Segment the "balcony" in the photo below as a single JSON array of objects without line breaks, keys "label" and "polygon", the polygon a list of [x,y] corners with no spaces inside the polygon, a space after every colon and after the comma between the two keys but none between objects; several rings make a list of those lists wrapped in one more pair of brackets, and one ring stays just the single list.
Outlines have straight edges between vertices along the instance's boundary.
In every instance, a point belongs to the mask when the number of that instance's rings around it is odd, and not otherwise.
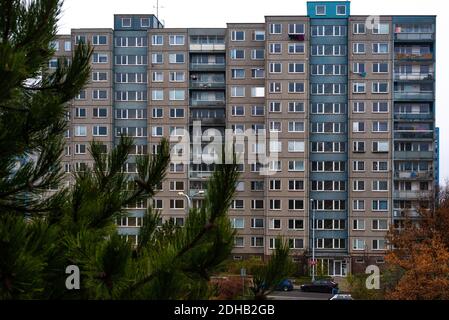
[{"label": "balcony", "polygon": [[213,173],[213,171],[189,171],[189,178],[194,179],[208,179]]},{"label": "balcony", "polygon": [[394,76],[394,80],[398,80],[415,81],[421,81],[425,80],[429,81],[434,80],[434,74],[432,73],[395,73]]},{"label": "balcony", "polygon": [[190,70],[193,71],[225,71],[225,63],[190,63]]},{"label": "balcony", "polygon": [[434,135],[433,131],[401,131],[395,130],[394,133],[394,138],[397,139],[409,139],[413,140],[426,139],[433,139]]},{"label": "balcony", "polygon": [[393,192],[393,197],[396,199],[418,199],[416,200],[432,198],[433,197],[433,193],[432,191],[422,190],[418,190],[414,191],[410,190],[398,191],[397,190]]},{"label": "balcony", "polygon": [[394,209],[393,212],[393,217],[398,218],[406,218],[404,217],[412,218],[416,218],[421,217],[420,213],[414,208],[406,208],[402,209]]},{"label": "balcony", "polygon": [[397,120],[425,121],[425,120],[432,121],[433,121],[433,114],[431,113],[395,113],[394,115],[394,119]]},{"label": "balcony", "polygon": [[429,159],[427,160],[433,159],[435,155],[433,151],[395,151],[394,154],[394,159],[397,160],[409,160],[416,159],[414,160]]},{"label": "balcony", "polygon": [[194,121],[200,121],[202,126],[223,126],[226,124],[226,120],[227,119],[218,117],[219,118],[204,118],[194,117],[190,117],[190,124],[193,124]]},{"label": "balcony", "polygon": [[205,82],[195,81],[191,81],[190,84],[190,89],[225,89],[225,82]]},{"label": "balcony", "polygon": [[434,100],[434,94],[433,92],[423,91],[410,92],[404,91],[395,91],[394,94],[394,99],[397,100]]},{"label": "balcony", "polygon": [[203,100],[191,99],[190,101],[190,105],[193,106],[224,106],[225,104],[225,100]]},{"label": "balcony", "polygon": [[429,180],[433,179],[433,172],[429,171],[417,172],[419,171],[396,171],[394,175],[395,178],[407,180]]},{"label": "balcony", "polygon": [[405,32],[401,32],[399,33],[395,33],[395,40],[398,41],[405,41],[416,42],[414,41],[422,42],[426,42],[433,41],[435,37],[434,33],[428,32],[430,33],[421,33]]},{"label": "balcony", "polygon": [[211,43],[207,44],[190,44],[190,51],[199,52],[208,52],[221,51],[225,51],[226,49],[226,47],[224,43]]},{"label": "balcony", "polygon": [[433,53],[417,54],[400,53],[396,53],[395,55],[395,59],[397,60],[410,61],[418,61],[429,60],[433,60]]}]

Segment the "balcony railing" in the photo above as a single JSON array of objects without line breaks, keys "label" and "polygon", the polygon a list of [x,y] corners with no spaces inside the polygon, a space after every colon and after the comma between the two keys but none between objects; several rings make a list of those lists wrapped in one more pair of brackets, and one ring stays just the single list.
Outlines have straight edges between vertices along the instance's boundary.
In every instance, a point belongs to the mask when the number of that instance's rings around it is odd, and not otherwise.
[{"label": "balcony railing", "polygon": [[225,82],[199,82],[191,81],[190,84],[190,88],[195,89],[214,89],[225,88]]},{"label": "balcony railing", "polygon": [[424,191],[420,190],[414,191],[409,190],[405,191],[399,191],[395,190],[393,194],[393,197],[397,199],[424,199],[431,198],[432,196],[432,192],[430,191]]},{"label": "balcony railing", "polygon": [[191,63],[190,66],[190,70],[193,71],[225,71],[225,64],[223,63]]},{"label": "balcony railing", "polygon": [[193,99],[190,101],[190,105],[193,106],[220,106],[225,104],[225,100],[199,100]]},{"label": "balcony railing", "polygon": [[397,160],[409,160],[413,159],[417,160],[422,159],[433,159],[435,155],[433,151],[395,151],[394,154],[394,158]]},{"label": "balcony railing", "polygon": [[226,120],[224,117],[212,118],[204,118],[194,117],[190,117],[190,123],[193,123],[193,121],[200,121],[201,123],[201,125],[225,125]]},{"label": "balcony railing", "polygon": [[394,135],[395,139],[433,139],[434,135],[433,131],[401,131],[395,130]]},{"label": "balcony railing", "polygon": [[417,121],[426,120],[433,120],[433,114],[431,113],[395,113],[394,115],[394,119],[397,120],[419,120]]},{"label": "balcony railing", "polygon": [[395,55],[395,59],[400,60],[432,60],[433,58],[433,53],[418,54],[400,53],[396,53]]},{"label": "balcony railing", "polygon": [[397,100],[433,100],[434,98],[434,93],[432,92],[411,92],[399,91],[395,91],[394,94],[394,98]]},{"label": "balcony railing", "polygon": [[210,177],[213,173],[212,171],[190,171],[189,174],[189,178],[204,179],[202,178],[206,179]]},{"label": "balcony railing", "polygon": [[413,179],[420,180],[425,180],[432,179],[433,177],[433,172],[429,171],[420,172],[416,171],[396,171],[394,176],[396,177],[394,178],[405,179],[410,179],[415,180]]},{"label": "balcony railing", "polygon": [[434,78],[434,74],[432,73],[395,73],[394,75],[394,79],[397,80],[433,80]]},{"label": "balcony railing", "polygon": [[206,52],[215,51],[225,51],[226,49],[226,48],[225,44],[190,44],[190,51],[208,51]]},{"label": "balcony railing", "polygon": [[395,39],[397,40],[416,41],[433,41],[434,39],[434,33],[410,33],[402,32],[400,33],[395,33]]}]

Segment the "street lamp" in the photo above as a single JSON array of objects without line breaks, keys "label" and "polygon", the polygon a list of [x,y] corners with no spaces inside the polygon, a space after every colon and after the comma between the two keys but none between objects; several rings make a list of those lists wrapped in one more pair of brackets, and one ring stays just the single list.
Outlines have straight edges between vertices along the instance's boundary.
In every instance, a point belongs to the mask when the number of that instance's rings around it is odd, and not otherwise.
[{"label": "street lamp", "polygon": [[178,192],[178,195],[186,197],[188,202],[188,210],[190,210],[192,203],[192,198],[196,196],[197,195],[204,194],[204,190],[199,190],[199,191],[195,193],[191,196],[188,195],[183,192]]},{"label": "street lamp", "polygon": [[312,282],[316,281],[315,280],[315,263],[316,265],[315,258],[315,216],[314,203],[314,199],[310,199],[310,206],[312,213]]}]

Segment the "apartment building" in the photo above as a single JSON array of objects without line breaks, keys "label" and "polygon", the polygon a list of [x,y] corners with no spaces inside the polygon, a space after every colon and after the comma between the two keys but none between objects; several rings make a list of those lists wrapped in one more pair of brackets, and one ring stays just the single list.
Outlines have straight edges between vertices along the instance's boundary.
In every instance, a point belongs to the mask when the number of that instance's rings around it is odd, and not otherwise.
[{"label": "apartment building", "polygon": [[[232,258],[243,259],[252,256],[267,258],[277,246],[279,236],[287,240],[294,260],[309,259],[314,248],[319,271],[334,276],[343,276],[350,272],[363,271],[368,264],[382,265],[387,247],[385,237],[390,226],[401,228],[404,218],[417,216],[417,208],[432,206],[438,178],[438,133],[435,122],[435,16],[383,16],[377,17],[350,15],[350,3],[346,1],[309,1],[305,16],[266,16],[264,23],[229,23],[226,28],[164,28],[154,15],[114,15],[114,29],[73,29],[70,35],[61,35],[55,43],[56,54],[49,67],[55,68],[59,57],[71,58],[71,50],[81,41],[90,42],[94,47],[91,81],[69,106],[70,128],[67,133],[67,148],[63,163],[67,173],[81,170],[92,163],[87,144],[94,139],[103,143],[108,151],[123,134],[134,137],[135,145],[124,170],[131,175],[136,172],[135,155],[159,152],[157,146],[162,137],[170,137],[173,146],[187,136],[192,137],[198,129],[203,136],[201,147],[192,146],[190,163],[171,163],[166,179],[152,203],[137,203],[129,208],[129,216],[118,221],[119,231],[131,241],[137,241],[142,215],[149,204],[161,211],[163,221],[170,219],[182,226],[190,208],[201,206],[207,179],[214,169],[201,152],[206,145],[229,129],[236,135],[264,130],[278,139],[246,144],[236,196],[228,213],[232,224],[237,231]],[[253,154],[278,155],[265,164],[255,159]]]}]

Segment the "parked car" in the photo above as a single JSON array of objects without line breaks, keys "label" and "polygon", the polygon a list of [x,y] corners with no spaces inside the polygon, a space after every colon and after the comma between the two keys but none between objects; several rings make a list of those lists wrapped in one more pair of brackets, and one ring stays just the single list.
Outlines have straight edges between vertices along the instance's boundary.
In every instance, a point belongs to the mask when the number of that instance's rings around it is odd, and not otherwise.
[{"label": "parked car", "polygon": [[293,281],[289,279],[284,279],[279,283],[275,289],[275,290],[282,291],[292,291],[294,287],[293,285]]},{"label": "parked car", "polygon": [[329,299],[330,300],[354,300],[354,298],[350,295],[352,294],[336,294]]},{"label": "parked car", "polygon": [[318,280],[311,283],[301,285],[301,291],[306,292],[312,292],[331,293],[337,293],[334,291],[338,290],[338,284],[331,280]]}]

